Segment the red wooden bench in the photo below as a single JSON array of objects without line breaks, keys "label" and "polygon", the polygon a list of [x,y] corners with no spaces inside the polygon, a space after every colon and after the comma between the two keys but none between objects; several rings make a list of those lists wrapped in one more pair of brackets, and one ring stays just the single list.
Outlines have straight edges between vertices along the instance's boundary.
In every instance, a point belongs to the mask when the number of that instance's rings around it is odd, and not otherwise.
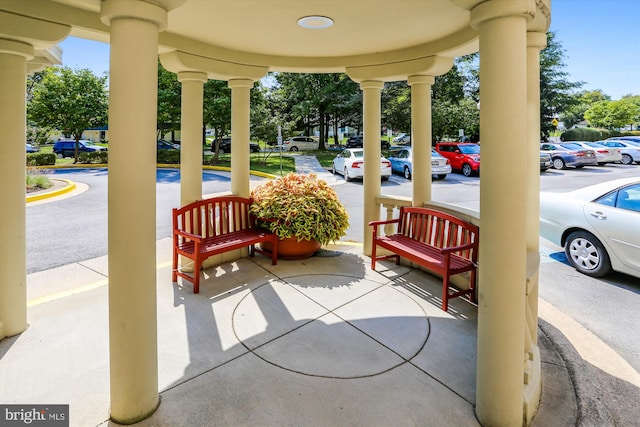
[{"label": "red wooden bench", "polygon": [[[442,276],[442,310],[447,311],[449,299],[468,294],[471,301],[475,303],[475,291],[479,236],[479,230],[477,226],[443,212],[423,207],[401,207],[399,217],[391,220],[372,221],[368,224],[373,227],[373,236],[371,268],[375,270],[376,261],[391,258],[395,258],[397,265],[402,257]],[[470,271],[470,278],[469,289],[449,291],[452,287],[450,276]],[[388,224],[397,224],[397,232],[391,235],[383,236],[378,236],[378,227]],[[377,256],[377,250],[378,246],[394,253],[390,255]]]},{"label": "red wooden bench", "polygon": [[[225,196],[206,199],[194,202],[177,209],[173,208],[173,254],[172,281],[176,282],[179,276],[193,283],[193,293],[199,293],[200,268],[205,260],[211,256],[249,246],[250,257],[256,252],[272,257],[272,265],[277,265],[278,245],[278,237],[274,234],[257,226],[255,217],[248,211],[252,200],[235,196]],[[179,254],[193,261],[193,277],[178,269],[178,262]],[[273,248],[272,252],[266,252],[255,246],[258,242],[272,242]]]}]

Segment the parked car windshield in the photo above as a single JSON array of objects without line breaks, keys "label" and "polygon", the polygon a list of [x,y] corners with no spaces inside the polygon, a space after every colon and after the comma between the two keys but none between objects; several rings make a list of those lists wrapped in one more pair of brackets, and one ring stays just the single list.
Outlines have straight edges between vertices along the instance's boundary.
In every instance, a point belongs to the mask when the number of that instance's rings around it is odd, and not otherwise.
[{"label": "parked car windshield", "polygon": [[480,146],[478,145],[460,145],[459,148],[462,154],[480,154]]}]

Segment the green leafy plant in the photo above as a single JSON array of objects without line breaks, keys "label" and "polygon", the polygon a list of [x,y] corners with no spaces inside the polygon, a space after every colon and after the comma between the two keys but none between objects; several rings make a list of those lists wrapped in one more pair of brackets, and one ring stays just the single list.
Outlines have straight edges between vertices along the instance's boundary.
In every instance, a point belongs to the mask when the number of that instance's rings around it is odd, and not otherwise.
[{"label": "green leafy plant", "polygon": [[56,155],[52,153],[30,153],[26,155],[26,165],[29,166],[56,165]]},{"label": "green leafy plant", "polygon": [[298,241],[315,239],[322,244],[337,240],[346,234],[349,223],[348,213],[335,192],[324,180],[318,179],[315,174],[306,175],[291,173],[285,176],[270,181],[255,188],[251,194],[253,200],[251,211],[259,220],[264,219],[260,224],[282,238],[297,237]]},{"label": "green leafy plant", "polygon": [[95,152],[90,152],[80,153],[78,163],[89,164],[107,164],[108,160],[108,151],[97,151]]},{"label": "green leafy plant", "polygon": [[50,188],[53,184],[50,179],[46,175],[47,171],[43,170],[39,170],[32,167],[28,167],[26,173],[26,188],[27,192]]}]

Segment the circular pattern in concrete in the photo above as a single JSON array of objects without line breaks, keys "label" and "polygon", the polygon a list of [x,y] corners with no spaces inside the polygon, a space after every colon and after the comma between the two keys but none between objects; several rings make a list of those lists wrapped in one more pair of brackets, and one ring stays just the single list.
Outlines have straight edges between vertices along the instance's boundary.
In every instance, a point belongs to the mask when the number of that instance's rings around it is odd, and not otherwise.
[{"label": "circular pattern in concrete", "polygon": [[316,275],[291,277],[284,281],[274,281],[261,285],[245,296],[235,307],[232,319],[234,332],[239,341],[256,356],[271,364],[290,371],[305,375],[333,378],[357,378],[377,375],[398,367],[414,357],[424,348],[430,332],[429,319],[418,303],[408,296],[391,287],[365,279],[341,276],[324,276],[326,285],[318,284]]}]

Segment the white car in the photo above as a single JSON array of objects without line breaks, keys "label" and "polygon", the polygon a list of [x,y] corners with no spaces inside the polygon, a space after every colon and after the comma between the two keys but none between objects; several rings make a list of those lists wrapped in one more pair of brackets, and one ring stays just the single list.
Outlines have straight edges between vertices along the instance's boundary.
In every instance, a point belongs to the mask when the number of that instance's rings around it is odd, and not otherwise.
[{"label": "white car", "polygon": [[[343,175],[346,181],[350,181],[355,178],[362,178],[364,174],[364,150],[361,148],[348,148],[339,153],[333,160],[333,174],[337,173]],[[389,160],[382,156],[380,158],[380,173],[382,180],[388,180],[392,173],[391,164]]]},{"label": "white car", "polygon": [[617,163],[622,161],[622,155],[619,148],[612,147],[608,147],[604,145],[604,141],[591,142],[587,141],[570,141],[585,148],[594,150],[595,152],[598,165],[604,165],[608,163]]},{"label": "white car", "polygon": [[601,277],[613,270],[640,278],[640,178],[634,177],[614,180],[563,193],[540,192],[540,235],[544,238],[564,247],[568,261],[581,273],[595,277]]},{"label": "white car", "polygon": [[317,150],[319,147],[319,141],[315,138],[304,136],[298,136],[287,139],[283,143],[283,150],[286,151],[314,150]]},{"label": "white car", "polygon": [[613,140],[609,139],[601,142],[608,147],[617,148],[620,150],[622,156],[621,163],[627,165],[633,164],[635,162],[640,164],[640,144],[633,141],[627,140]]}]

